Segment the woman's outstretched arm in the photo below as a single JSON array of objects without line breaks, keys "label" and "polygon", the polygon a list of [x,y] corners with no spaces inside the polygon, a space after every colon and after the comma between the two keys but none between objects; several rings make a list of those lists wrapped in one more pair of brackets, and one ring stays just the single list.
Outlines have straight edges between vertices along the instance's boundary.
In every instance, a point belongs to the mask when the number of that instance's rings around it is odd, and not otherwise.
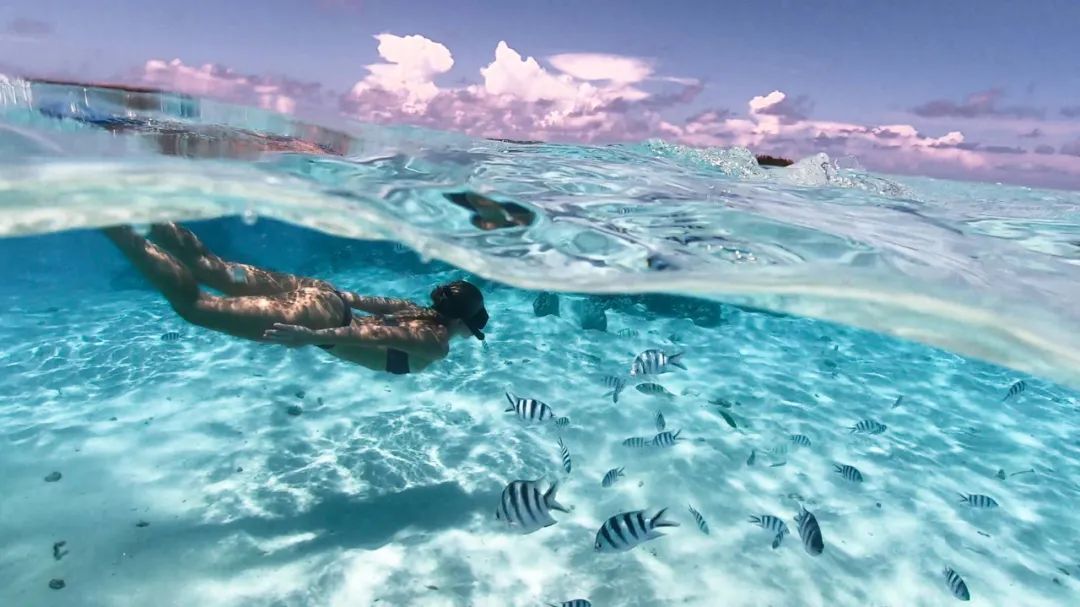
[{"label": "woman's outstretched arm", "polygon": [[319,330],[314,330],[299,326],[278,323],[264,333],[264,339],[292,346],[317,345],[333,345],[379,347],[393,348],[430,357],[445,357],[449,350],[448,337],[445,329],[428,325],[394,326],[355,323],[350,326]]},{"label": "woman's outstretched arm", "polygon": [[417,309],[419,306],[407,300],[394,298],[366,296],[351,292],[341,292],[347,304],[352,308],[364,311],[373,314],[392,314],[403,311]]}]

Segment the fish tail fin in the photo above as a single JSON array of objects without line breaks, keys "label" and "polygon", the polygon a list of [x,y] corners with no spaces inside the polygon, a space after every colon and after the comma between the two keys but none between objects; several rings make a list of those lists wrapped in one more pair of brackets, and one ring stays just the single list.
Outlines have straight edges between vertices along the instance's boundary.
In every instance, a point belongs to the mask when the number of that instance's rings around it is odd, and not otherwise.
[{"label": "fish tail fin", "polygon": [[650,529],[653,529],[661,527],[677,527],[681,525],[677,522],[665,519],[664,516],[667,511],[667,508],[663,508],[653,517],[650,520]]},{"label": "fish tail fin", "polygon": [[558,487],[558,481],[554,481],[544,495],[544,501],[550,510],[556,510],[568,513],[571,511],[560,503],[556,500],[556,495]]},{"label": "fish tail fin", "polygon": [[750,515],[748,519],[748,523],[760,524],[761,520],[759,516]]},{"label": "fish tail fin", "polygon": [[621,467],[617,469],[617,476],[623,476],[624,474],[624,467]]},{"label": "fish tail fin", "polygon": [[677,430],[672,436],[672,438],[676,440],[679,439],[679,436],[681,432],[681,428],[680,430]]},{"label": "fish tail fin", "polygon": [[834,464],[834,468],[837,473],[842,473],[843,469],[841,465],[837,464]]},{"label": "fish tail fin", "polygon": [[776,549],[780,546],[783,539],[783,534],[779,533],[775,536],[771,545],[772,549]]},{"label": "fish tail fin", "polygon": [[962,493],[957,492],[960,497],[961,503],[970,503],[969,496],[968,496]]},{"label": "fish tail fin", "polygon": [[687,370],[687,368],[680,358],[686,353],[684,352],[681,352],[668,356],[668,363],[683,370]]},{"label": "fish tail fin", "polygon": [[506,391],[505,395],[508,401],[511,406],[508,410],[513,410],[514,402],[514,398],[513,396],[510,392]]}]

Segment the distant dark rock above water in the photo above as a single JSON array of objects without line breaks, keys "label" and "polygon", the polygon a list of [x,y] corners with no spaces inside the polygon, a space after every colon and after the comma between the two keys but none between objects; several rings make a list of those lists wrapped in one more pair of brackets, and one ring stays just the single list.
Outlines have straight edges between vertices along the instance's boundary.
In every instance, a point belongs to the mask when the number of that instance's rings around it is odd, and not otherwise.
[{"label": "distant dark rock above water", "polygon": [[755,158],[760,166],[786,167],[792,165],[793,161],[789,159],[767,155],[756,155]]}]

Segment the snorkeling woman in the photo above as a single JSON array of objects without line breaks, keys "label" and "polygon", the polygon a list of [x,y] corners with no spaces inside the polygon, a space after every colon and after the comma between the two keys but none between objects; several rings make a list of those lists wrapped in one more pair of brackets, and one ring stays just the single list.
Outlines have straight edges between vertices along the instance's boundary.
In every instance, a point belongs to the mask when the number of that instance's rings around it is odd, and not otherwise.
[{"label": "snorkeling woman", "polygon": [[[179,315],[192,324],[250,340],[296,346],[316,345],[341,359],[378,371],[401,374],[419,371],[448,355],[451,338],[471,335],[483,341],[488,316],[480,289],[464,280],[438,286],[431,293],[432,304],[424,307],[402,299],[365,296],[338,290],[326,281],[265,270],[251,265],[228,262],[214,255],[192,232],[174,223],[153,224],[148,240],[128,226],[108,227],[102,231],[165,298]],[[199,288],[202,284],[224,294],[216,295]],[[369,315],[353,315],[354,308]]]}]

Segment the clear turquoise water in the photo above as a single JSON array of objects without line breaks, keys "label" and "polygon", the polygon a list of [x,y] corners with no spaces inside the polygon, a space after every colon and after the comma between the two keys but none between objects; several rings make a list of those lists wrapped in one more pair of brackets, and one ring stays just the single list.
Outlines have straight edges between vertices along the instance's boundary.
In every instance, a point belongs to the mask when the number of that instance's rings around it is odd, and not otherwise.
[{"label": "clear turquoise water", "polygon": [[[349,136],[345,158],[296,153],[194,159],[163,155],[146,136],[109,133],[70,116],[118,116],[238,127],[318,139],[320,133],[283,117],[166,96],[152,109],[125,109],[100,92],[0,80],[0,536],[0,605],[530,605],[587,597],[596,605],[941,605],[953,603],[940,571],[950,566],[964,577],[975,605],[1067,605],[1077,600],[1080,377],[1080,194],[872,175],[814,157],[787,169],[761,170],[740,150],[695,151],[661,144],[597,147],[512,144],[416,130],[334,124]],[[169,218],[184,220],[223,257],[327,279],[344,289],[422,300],[433,284],[465,275],[481,282],[492,316],[487,345],[456,341],[449,358],[414,376],[395,377],[345,365],[314,349],[293,350],[241,341],[184,324],[92,227]],[[551,527],[523,537],[505,531],[492,517],[501,488],[512,479],[560,480],[559,500],[574,509]],[[598,526],[615,512],[666,507],[682,526],[625,554],[595,554],[592,543]],[[635,354],[650,347],[684,352],[688,370],[661,376],[670,398],[625,391],[617,406],[604,396],[603,375],[626,370]],[[541,220],[530,228],[481,232],[440,193],[464,188],[532,206]],[[792,528],[800,503],[817,514],[827,547],[819,558],[807,555],[794,535],[773,551],[768,533],[746,522],[749,515],[775,514]],[[566,429],[524,426],[504,412],[507,390],[543,400],[572,421]],[[671,449],[627,450],[623,438],[652,435],[657,410],[687,439]],[[561,317],[536,318],[531,304],[539,290],[563,291]],[[607,332],[579,329],[583,310],[606,305]],[[976,511],[959,503],[958,492],[990,495],[1001,507]],[[888,424],[881,436],[852,436],[847,428],[866,417]],[[866,482],[851,485],[832,470],[834,462],[856,465]],[[627,475],[610,489],[599,486],[604,472],[621,465]],[[574,458],[571,474],[562,471],[557,440],[561,436]],[[731,400],[732,429],[709,400]],[[701,534],[686,505],[702,512],[712,532]],[[1008,386],[1021,378],[1028,390],[1003,402]],[[792,433],[812,438],[808,449],[789,444]],[[51,546],[63,539],[67,554],[55,560]]]}]

